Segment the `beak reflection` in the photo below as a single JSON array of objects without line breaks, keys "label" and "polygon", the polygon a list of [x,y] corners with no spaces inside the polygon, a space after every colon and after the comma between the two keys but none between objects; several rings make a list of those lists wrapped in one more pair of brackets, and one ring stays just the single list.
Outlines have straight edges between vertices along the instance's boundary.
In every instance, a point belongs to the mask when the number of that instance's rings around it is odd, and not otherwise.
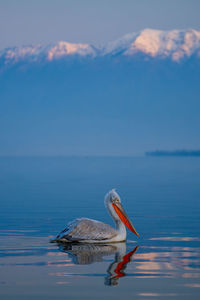
[{"label": "beak reflection", "polygon": [[105,244],[84,244],[72,243],[62,244],[59,246],[59,250],[68,254],[72,260],[74,264],[81,264],[86,265],[91,264],[95,262],[99,262],[104,261],[104,256],[108,256],[114,254],[115,254],[115,258],[113,262],[109,266],[107,270],[107,275],[103,284],[113,286],[119,284],[119,278],[126,276],[125,270],[127,266],[131,261],[138,248],[138,246],[133,249],[130,252],[126,253],[126,243],[122,242],[121,243]]}]

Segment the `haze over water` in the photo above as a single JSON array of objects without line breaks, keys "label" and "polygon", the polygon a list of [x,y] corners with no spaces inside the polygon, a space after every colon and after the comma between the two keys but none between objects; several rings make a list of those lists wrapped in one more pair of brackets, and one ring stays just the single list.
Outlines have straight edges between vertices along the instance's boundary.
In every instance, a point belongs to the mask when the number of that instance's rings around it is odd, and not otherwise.
[{"label": "haze over water", "polygon": [[[61,158],[0,158],[0,197],[1,201],[0,220],[0,299],[120,299],[124,298],[135,299],[198,299],[200,291],[200,228],[199,224],[200,210],[200,157],[140,157],[136,158],[76,157],[65,157]],[[115,187],[120,196],[125,209],[140,235],[139,239],[129,232],[127,243],[101,245],[76,245],[65,247],[49,243],[50,238],[64,228],[68,221],[81,216],[96,219],[113,225],[111,219],[107,213],[103,201],[105,193]]]}]

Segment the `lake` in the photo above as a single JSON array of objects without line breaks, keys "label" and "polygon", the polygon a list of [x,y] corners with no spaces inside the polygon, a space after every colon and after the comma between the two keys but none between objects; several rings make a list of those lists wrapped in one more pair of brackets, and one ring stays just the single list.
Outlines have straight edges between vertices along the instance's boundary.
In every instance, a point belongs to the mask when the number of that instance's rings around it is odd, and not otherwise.
[{"label": "lake", "polygon": [[[0,296],[1,300],[46,299],[141,299],[199,299],[200,293],[200,157],[54,157],[44,158],[32,157],[0,158]],[[122,243],[99,245],[76,244],[70,245],[59,245],[50,243],[49,239],[64,228],[67,222],[77,217],[86,217],[99,220],[114,225],[104,206],[104,196],[113,187],[120,195],[124,207],[140,236],[139,239],[129,231],[126,243]]]}]

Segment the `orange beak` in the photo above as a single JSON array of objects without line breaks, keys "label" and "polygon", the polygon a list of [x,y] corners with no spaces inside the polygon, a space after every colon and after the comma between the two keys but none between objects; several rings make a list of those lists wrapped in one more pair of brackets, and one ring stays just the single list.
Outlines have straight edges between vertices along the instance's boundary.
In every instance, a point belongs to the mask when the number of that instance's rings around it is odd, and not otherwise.
[{"label": "orange beak", "polygon": [[120,203],[114,204],[116,203],[112,203],[112,205],[115,211],[119,217],[122,222],[127,226],[127,228],[139,237],[139,235],[135,229],[126,213]]}]

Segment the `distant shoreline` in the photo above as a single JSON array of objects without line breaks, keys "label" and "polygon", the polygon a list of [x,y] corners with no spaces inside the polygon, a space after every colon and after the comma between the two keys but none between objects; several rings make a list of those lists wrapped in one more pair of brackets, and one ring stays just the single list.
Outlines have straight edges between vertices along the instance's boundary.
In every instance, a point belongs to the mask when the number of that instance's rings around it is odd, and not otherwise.
[{"label": "distant shoreline", "polygon": [[145,152],[145,155],[148,156],[200,156],[200,150],[180,150],[170,151],[160,150],[158,151],[153,151]]}]

